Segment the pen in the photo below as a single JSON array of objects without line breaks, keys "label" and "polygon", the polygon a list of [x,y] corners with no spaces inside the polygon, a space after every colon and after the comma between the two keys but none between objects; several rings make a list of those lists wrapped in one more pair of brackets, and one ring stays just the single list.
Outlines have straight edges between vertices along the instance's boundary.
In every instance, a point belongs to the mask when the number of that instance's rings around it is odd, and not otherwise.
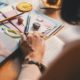
[{"label": "pen", "polygon": [[24,30],[24,34],[27,33],[28,33],[29,29],[30,22],[31,16],[28,15],[26,22],[25,29]]}]

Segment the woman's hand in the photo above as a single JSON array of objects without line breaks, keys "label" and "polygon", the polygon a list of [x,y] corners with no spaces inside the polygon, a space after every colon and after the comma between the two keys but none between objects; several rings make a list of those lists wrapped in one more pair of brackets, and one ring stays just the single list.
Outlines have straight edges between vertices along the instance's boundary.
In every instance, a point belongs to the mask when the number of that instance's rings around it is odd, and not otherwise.
[{"label": "woman's hand", "polygon": [[42,60],[45,49],[44,38],[43,40],[42,35],[37,32],[32,32],[34,33],[30,33],[27,35],[22,35],[22,38],[20,42],[22,51],[28,56],[26,57],[28,57],[33,60],[39,62],[43,61]]}]

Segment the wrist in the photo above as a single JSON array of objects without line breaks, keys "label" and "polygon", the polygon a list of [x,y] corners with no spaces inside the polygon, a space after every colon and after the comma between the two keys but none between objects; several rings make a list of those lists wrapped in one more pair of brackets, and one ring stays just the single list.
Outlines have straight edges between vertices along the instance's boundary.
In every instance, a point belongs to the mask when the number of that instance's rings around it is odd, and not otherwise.
[{"label": "wrist", "polygon": [[35,61],[28,58],[26,59],[25,60],[23,64],[23,66],[26,64],[32,65],[36,65],[39,69],[41,72],[42,73],[45,71],[46,67],[41,63],[39,63]]}]

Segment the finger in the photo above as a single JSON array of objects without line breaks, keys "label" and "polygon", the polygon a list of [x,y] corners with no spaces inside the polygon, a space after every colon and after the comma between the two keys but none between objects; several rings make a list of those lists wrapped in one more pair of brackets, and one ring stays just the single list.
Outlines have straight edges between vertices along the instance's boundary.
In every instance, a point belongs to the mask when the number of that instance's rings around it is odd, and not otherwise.
[{"label": "finger", "polygon": [[21,38],[19,42],[20,45],[27,40],[26,39],[26,38],[24,34],[21,34]]},{"label": "finger", "polygon": [[32,44],[33,38],[33,34],[31,33],[30,32],[27,36],[27,40],[29,44]]},{"label": "finger", "polygon": [[40,33],[36,31],[34,33],[33,31],[33,36],[36,38],[40,38]]},{"label": "finger", "polygon": [[32,34],[34,34],[34,37],[38,38],[36,37],[40,38],[39,37],[44,39],[44,35],[43,34],[36,31]]},{"label": "finger", "polygon": [[22,32],[21,37],[21,39],[22,41],[26,41],[26,34],[25,36]]},{"label": "finger", "polygon": [[41,32],[40,34],[40,37],[43,38],[44,38],[44,36]]},{"label": "finger", "polygon": [[24,33],[27,38],[27,35],[30,33]]},{"label": "finger", "polygon": [[30,37],[34,36],[33,35],[32,33],[28,33],[27,38]]}]

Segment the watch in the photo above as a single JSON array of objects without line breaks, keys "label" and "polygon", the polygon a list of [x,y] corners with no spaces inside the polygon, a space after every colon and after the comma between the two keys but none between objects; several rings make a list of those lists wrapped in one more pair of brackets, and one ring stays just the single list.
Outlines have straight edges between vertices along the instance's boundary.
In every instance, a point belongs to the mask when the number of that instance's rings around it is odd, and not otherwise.
[{"label": "watch", "polygon": [[34,64],[38,67],[42,74],[43,73],[44,73],[46,69],[45,65],[44,65],[41,63],[37,62],[33,60],[31,60],[28,58],[26,59],[25,59],[23,64]]}]

